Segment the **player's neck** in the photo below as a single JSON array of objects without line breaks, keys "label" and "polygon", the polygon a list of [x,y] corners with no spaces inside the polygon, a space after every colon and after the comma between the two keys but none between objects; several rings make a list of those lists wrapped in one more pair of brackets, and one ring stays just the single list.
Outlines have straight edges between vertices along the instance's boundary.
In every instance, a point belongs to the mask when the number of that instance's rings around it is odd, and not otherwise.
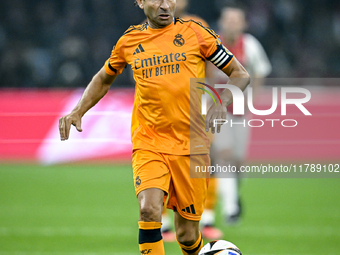
[{"label": "player's neck", "polygon": [[165,28],[173,24],[174,22],[174,20],[172,20],[172,22],[166,25],[163,25],[151,22],[149,21],[151,20],[147,19],[148,26],[152,29],[160,29]]}]

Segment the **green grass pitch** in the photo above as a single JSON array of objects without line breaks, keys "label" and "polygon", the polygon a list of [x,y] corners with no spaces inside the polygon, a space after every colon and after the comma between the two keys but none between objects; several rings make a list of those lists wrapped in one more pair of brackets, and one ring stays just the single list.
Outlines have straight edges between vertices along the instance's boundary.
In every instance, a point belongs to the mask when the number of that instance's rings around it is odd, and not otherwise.
[{"label": "green grass pitch", "polygon": [[[126,166],[86,164],[50,166],[24,165],[4,165],[0,166],[0,254],[61,254],[92,254],[111,254],[122,255],[139,254],[137,242],[138,238],[138,204],[134,192],[131,166]],[[224,238],[239,246],[244,255],[276,254],[281,255],[339,254],[340,248],[340,179],[244,179],[241,191],[244,203],[244,215],[239,225],[233,227],[227,226],[219,216],[216,224],[224,231]],[[167,255],[181,254],[177,244],[165,244]]]}]

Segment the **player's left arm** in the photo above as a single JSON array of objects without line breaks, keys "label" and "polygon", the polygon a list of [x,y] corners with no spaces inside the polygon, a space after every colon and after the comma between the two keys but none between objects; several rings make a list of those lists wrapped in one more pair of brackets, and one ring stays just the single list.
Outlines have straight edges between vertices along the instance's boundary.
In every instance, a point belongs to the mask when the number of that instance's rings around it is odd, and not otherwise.
[{"label": "player's left arm", "polygon": [[[250,77],[248,73],[235,57],[222,43],[220,39],[218,39],[219,36],[212,30],[194,22],[190,24],[197,37],[201,54],[207,60],[208,60],[218,68],[224,72],[229,78],[228,84],[236,86],[244,91],[246,87],[250,82]],[[206,128],[207,133],[211,127],[212,133],[215,133],[214,120],[219,119],[226,119],[227,110],[227,106],[233,102],[232,93],[227,89],[222,92],[221,97],[222,105],[218,104],[211,107],[208,112],[206,116],[205,128]],[[217,132],[220,132],[221,125],[217,125]]]},{"label": "player's left arm", "polygon": [[[235,57],[234,57],[233,61],[226,67],[222,70],[229,78],[228,84],[230,84],[239,87],[243,92],[248,85],[249,85],[250,81],[250,77],[248,73],[245,69]],[[227,107],[228,106],[233,102],[233,98],[231,93],[229,89],[225,89],[221,94],[221,98],[223,106]]]},{"label": "player's left arm", "polygon": [[[229,106],[233,101],[232,93],[229,89],[225,89],[220,96],[223,105],[213,105],[209,110],[206,117],[206,121],[205,124],[207,133],[211,127],[211,133],[215,133],[215,129],[214,120],[219,119],[226,119],[227,110],[227,106]],[[229,78],[228,84],[236,86],[243,91],[249,85],[250,81],[250,77],[248,73],[235,57],[225,68],[221,69]],[[220,131],[221,125],[217,125],[217,133],[221,132]]]}]

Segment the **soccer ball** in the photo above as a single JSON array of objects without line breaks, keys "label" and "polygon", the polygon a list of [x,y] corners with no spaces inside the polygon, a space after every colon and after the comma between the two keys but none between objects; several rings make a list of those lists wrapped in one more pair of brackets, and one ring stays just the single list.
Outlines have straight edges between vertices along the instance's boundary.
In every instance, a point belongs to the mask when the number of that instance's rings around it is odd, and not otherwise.
[{"label": "soccer ball", "polygon": [[232,243],[224,240],[216,240],[218,241],[213,241],[206,244],[200,251],[198,255],[242,255],[242,254],[238,247]]}]

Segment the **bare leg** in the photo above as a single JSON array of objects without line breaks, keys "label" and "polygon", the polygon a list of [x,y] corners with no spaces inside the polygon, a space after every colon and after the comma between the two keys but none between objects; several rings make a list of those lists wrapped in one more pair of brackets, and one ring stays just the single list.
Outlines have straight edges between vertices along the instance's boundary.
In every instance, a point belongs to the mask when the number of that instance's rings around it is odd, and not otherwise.
[{"label": "bare leg", "polygon": [[153,188],[142,191],[138,194],[138,198],[140,211],[139,220],[139,246],[141,254],[158,255],[163,255],[165,254],[163,242],[161,234],[161,217],[163,205],[164,193],[162,190]]},{"label": "bare leg", "polygon": [[175,228],[176,232],[177,240],[182,250],[182,253],[185,255],[189,254],[193,255],[197,255],[200,250],[203,246],[203,242],[199,229],[199,221],[194,221],[188,220],[184,218],[177,212],[174,213],[175,219]]}]

